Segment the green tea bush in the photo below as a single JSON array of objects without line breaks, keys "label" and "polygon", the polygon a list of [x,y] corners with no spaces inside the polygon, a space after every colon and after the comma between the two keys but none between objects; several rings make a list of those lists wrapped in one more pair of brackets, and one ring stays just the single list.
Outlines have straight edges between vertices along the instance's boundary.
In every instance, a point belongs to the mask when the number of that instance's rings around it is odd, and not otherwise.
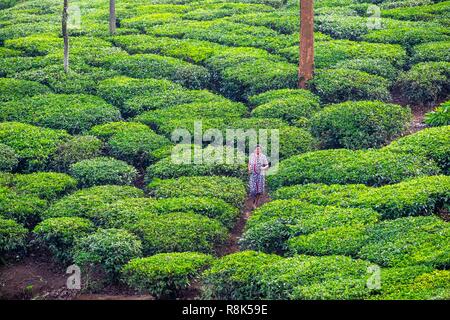
[{"label": "green tea bush", "polygon": [[363,40],[371,42],[390,44],[400,44],[405,47],[411,47],[418,44],[430,42],[448,41],[450,38],[445,27],[407,26],[403,27],[389,28],[378,30],[374,30],[364,36]]},{"label": "green tea bush", "polygon": [[427,217],[407,217],[383,222],[367,228],[368,239],[366,243],[361,249],[358,254],[361,258],[370,260],[382,266],[397,267],[412,265],[425,264],[437,268],[446,268],[450,265],[449,246],[448,237],[450,233],[450,228],[447,223],[435,216]]},{"label": "green tea bush", "polygon": [[411,153],[422,155],[432,159],[440,166],[445,173],[448,173],[450,169],[450,126],[441,126],[443,127],[429,128],[425,129],[408,136],[403,137],[393,142],[384,149],[397,152]]},{"label": "green tea bush", "polygon": [[318,15],[315,22],[317,26],[316,30],[329,35],[336,39],[340,39],[361,40],[364,35],[369,31],[368,27],[367,18],[356,16],[350,16],[334,14],[329,14],[325,15]]},{"label": "green tea bush", "polygon": [[355,151],[344,149],[336,149],[334,150],[326,150],[311,152],[289,158],[280,162],[277,174],[268,177],[268,183],[272,190],[285,186],[297,184],[315,183],[336,184],[363,184],[377,186],[388,184],[396,183],[411,177],[438,174],[440,171],[434,162],[418,155],[413,154],[374,150],[361,150]]},{"label": "green tea bush", "polygon": [[16,250],[18,249],[25,248],[26,244],[26,239],[28,232],[28,230],[18,223],[16,221],[8,219],[4,219],[0,216],[0,252],[4,253],[10,251]]},{"label": "green tea bush", "polygon": [[276,255],[271,255],[254,251],[244,251],[227,255],[215,261],[210,268],[203,273],[201,278],[202,286],[202,296],[207,299],[236,300],[253,300],[262,298],[260,286],[256,278],[274,263],[282,260],[282,258]]},{"label": "green tea bush", "polygon": [[283,259],[270,265],[270,268],[265,268],[258,278],[262,288],[263,298],[273,300],[285,300],[294,298],[294,292],[297,299],[299,293],[294,291],[298,287],[308,286],[334,280],[353,279],[358,279],[365,278],[367,274],[367,269],[371,264],[363,260],[355,260],[351,258],[343,256],[329,256],[319,257],[298,255],[291,258]]},{"label": "green tea bush", "polygon": [[41,215],[47,206],[48,202],[33,195],[25,195],[18,193],[11,189],[6,187],[0,187],[0,216],[8,219],[12,219],[28,227],[31,227],[41,220]]},{"label": "green tea bush", "polygon": [[287,242],[291,237],[313,233],[335,227],[351,227],[357,225],[366,225],[376,223],[381,215],[370,209],[352,209],[329,206],[319,206],[297,200],[275,200],[257,209],[248,221],[244,234],[240,242],[241,247],[260,251],[278,253],[284,253],[287,249]]},{"label": "green tea bush", "polygon": [[384,78],[361,71],[349,69],[329,69],[318,71],[316,77],[310,82],[313,90],[324,102],[331,103],[335,103],[350,100],[375,100],[386,101],[390,99],[389,86],[389,81]]},{"label": "green tea bush", "polygon": [[448,51],[448,47],[450,46],[450,41],[443,41],[439,42],[432,42],[420,44],[413,47],[413,54],[411,60],[412,63],[416,63],[430,61],[443,61],[450,62],[450,55]]},{"label": "green tea bush", "polygon": [[67,172],[72,164],[76,163],[83,160],[94,158],[100,156],[103,146],[102,141],[96,137],[87,135],[88,136],[74,136],[60,144],[57,149],[52,156],[50,166],[51,169],[62,172]]},{"label": "green tea bush", "polygon": [[435,110],[426,114],[425,115],[425,123],[430,126],[434,127],[439,126],[446,126],[450,125],[450,101],[447,101],[438,106]]},{"label": "green tea bush", "polygon": [[246,188],[244,183],[240,179],[232,177],[211,176],[209,177],[182,177],[175,179],[167,179],[163,180],[155,179],[147,186],[150,194],[158,198],[166,198],[190,196],[201,197],[216,197],[222,199],[231,204],[238,207],[242,206],[246,196]]},{"label": "green tea bush", "polygon": [[295,300],[362,300],[370,297],[371,291],[367,286],[367,279],[362,277],[360,278],[346,278],[342,279],[325,281],[306,286],[299,286],[295,288],[290,296],[290,299]]},{"label": "green tea bush", "polygon": [[141,250],[142,246],[141,241],[134,235],[125,230],[117,229],[99,229],[94,233],[78,240],[73,251],[73,258],[74,262],[85,270],[89,271],[98,267],[110,277],[113,278],[117,277],[122,267],[132,259],[140,257],[142,254]]},{"label": "green tea bush", "polygon": [[182,252],[180,253],[163,253],[144,258],[133,259],[129,263],[125,265],[121,271],[123,281],[129,286],[142,292],[150,293],[158,298],[165,297],[176,297],[181,290],[187,289],[193,280],[197,278],[201,271],[214,261],[213,257],[205,254],[193,252]]},{"label": "green tea bush", "polygon": [[273,198],[278,199],[295,199],[312,203],[319,205],[336,205],[344,207],[353,207],[370,208],[380,213],[386,219],[390,219],[413,215],[429,215],[443,208],[448,201],[449,197],[450,178],[446,176],[427,176],[407,180],[399,183],[375,188],[362,185],[335,185],[313,184],[302,185],[280,188],[274,193]]},{"label": "green tea bush", "polygon": [[80,217],[89,219],[95,216],[96,212],[109,204],[122,199],[129,198],[138,198],[143,196],[143,191],[134,187],[128,186],[97,186],[78,191],[61,199],[53,204],[44,214],[45,218],[60,217]]},{"label": "green tea bush", "polygon": [[379,147],[391,141],[401,135],[408,129],[412,116],[411,111],[407,108],[398,105],[385,103],[374,101],[363,101],[355,102],[350,101],[329,106],[313,116],[310,123],[312,133],[320,140],[324,148],[336,148],[359,149],[364,148]]},{"label": "green tea bush", "polygon": [[33,56],[46,55],[50,53],[56,48],[63,44],[63,40],[51,34],[35,34],[30,36],[13,39],[5,40],[5,47],[13,49],[20,50],[24,52],[28,55]]},{"label": "green tea bush", "polygon": [[148,255],[165,252],[175,252],[196,251],[206,253],[213,253],[216,246],[225,243],[227,236],[227,229],[217,221],[198,214],[184,212],[182,213],[169,213],[162,215],[149,216],[140,220],[135,224],[129,227],[130,230],[141,238],[143,246],[143,254]]},{"label": "green tea bush", "polygon": [[8,101],[12,100],[21,99],[24,97],[37,95],[42,94],[49,93],[50,90],[45,86],[39,83],[31,81],[22,80],[6,78],[0,78],[0,86],[1,90],[0,97],[0,102]]},{"label": "green tea bush", "polygon": [[83,218],[75,217],[62,217],[60,218],[50,218],[43,221],[36,226],[33,231],[37,241],[40,245],[45,246],[52,254],[57,261],[65,263],[70,263],[72,256],[72,250],[76,240],[88,235],[94,231],[95,229],[91,221]]},{"label": "green tea bush", "polygon": [[130,122],[120,121],[118,122],[112,122],[95,126],[91,128],[90,133],[95,136],[103,140],[107,141],[116,134],[121,133],[135,131],[143,132],[148,131],[148,127],[143,124],[135,122]]},{"label": "green tea bush", "polygon": [[108,104],[100,98],[94,96],[84,95],[66,95],[49,94],[25,98],[0,104],[0,120],[5,121],[19,121],[45,127],[67,130],[70,133],[78,133],[83,132],[89,129],[94,125],[117,120],[121,117],[118,109]]},{"label": "green tea bush", "polygon": [[227,20],[239,23],[242,23],[255,26],[263,26],[274,30],[279,32],[283,34],[291,34],[298,31],[299,22],[299,18],[297,12],[287,11],[280,11],[264,12],[262,9],[261,11],[257,9],[251,13],[239,14],[234,15],[227,18]]},{"label": "green tea bush", "polygon": [[324,255],[338,255],[355,256],[367,240],[366,230],[366,226],[360,225],[352,225],[348,226],[341,226],[329,228],[325,230],[315,232],[310,234],[293,237],[288,241],[288,245],[291,252],[298,254],[306,254],[323,256]]},{"label": "green tea bush", "polygon": [[136,78],[144,78],[167,79],[192,89],[197,89],[209,87],[210,77],[208,70],[201,66],[197,66],[175,58],[161,56],[153,54],[137,54],[130,56],[109,56],[104,62],[104,66],[116,70],[122,74]]},{"label": "green tea bush", "polygon": [[67,132],[60,130],[55,130],[37,127],[27,124],[16,122],[4,122],[0,124],[0,143],[7,145],[14,150],[19,159],[19,170],[28,171],[43,170],[48,166],[49,156],[56,150],[58,145],[69,138]]},{"label": "green tea bush", "polygon": [[123,161],[117,160],[113,158],[103,157],[98,157],[92,159],[84,160],[76,163],[71,166],[70,171],[71,175],[75,177],[81,187],[90,187],[96,185],[112,184],[121,185],[129,185],[137,178],[137,170]]},{"label": "green tea bush", "polygon": [[0,58],[5,58],[16,57],[21,55],[21,52],[17,50],[5,48],[3,47],[1,48],[0,49]]},{"label": "green tea bush", "polygon": [[444,98],[448,95],[449,91],[448,83],[450,75],[450,62],[424,62],[415,65],[408,71],[401,74],[397,80],[396,85],[401,93],[403,98],[410,103],[419,104],[434,103],[440,99]]},{"label": "green tea bush", "polygon": [[398,70],[387,60],[383,59],[375,59],[362,58],[358,59],[344,60],[337,63],[334,67],[336,68],[351,69],[356,70],[363,71],[370,74],[380,76],[387,79],[391,82],[396,78],[398,74]]},{"label": "green tea bush", "polygon": [[2,144],[0,144],[0,171],[13,171],[17,166],[19,162],[18,158],[14,150],[10,147],[6,145]]}]

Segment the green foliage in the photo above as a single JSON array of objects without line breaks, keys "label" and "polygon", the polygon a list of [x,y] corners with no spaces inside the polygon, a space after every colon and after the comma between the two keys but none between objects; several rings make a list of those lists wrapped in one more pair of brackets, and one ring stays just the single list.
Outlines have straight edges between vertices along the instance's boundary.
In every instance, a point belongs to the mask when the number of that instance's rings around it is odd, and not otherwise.
[{"label": "green foliage", "polygon": [[392,63],[385,59],[375,59],[362,58],[358,59],[343,60],[337,63],[334,67],[336,68],[340,68],[358,70],[366,72],[370,74],[380,76],[387,79],[391,82],[396,78],[398,74],[398,70],[392,65]]},{"label": "green foliage", "polygon": [[72,164],[76,163],[83,160],[94,158],[100,156],[103,145],[101,140],[93,136],[73,136],[69,140],[65,141],[59,145],[57,149],[54,153],[52,157],[50,167],[57,171],[63,172],[67,172]]},{"label": "green foliage", "polygon": [[449,92],[448,83],[450,75],[450,62],[425,62],[414,65],[409,71],[401,73],[397,81],[396,85],[401,93],[403,98],[410,103],[419,104],[434,103],[440,99],[446,97]]},{"label": "green foliage", "polygon": [[382,77],[370,74],[362,71],[349,69],[328,69],[326,70],[319,70],[311,83],[313,90],[324,102],[331,103],[335,103],[350,100],[375,100],[386,101],[390,99],[389,86],[389,81]]},{"label": "green foliage", "polygon": [[425,117],[425,123],[433,127],[440,126],[446,126],[450,125],[450,101],[448,101],[443,103],[439,106],[433,111],[426,114]]},{"label": "green foliage", "polygon": [[190,284],[199,274],[202,270],[213,262],[214,258],[205,254],[193,252],[183,252],[181,253],[163,253],[144,258],[134,259],[124,266],[121,272],[123,281],[131,287],[158,297],[175,297],[178,292],[187,288]]},{"label": "green foliage", "polygon": [[129,198],[138,198],[143,196],[143,191],[134,187],[128,186],[97,186],[78,191],[61,199],[53,204],[44,214],[45,218],[58,217],[80,217],[89,219],[95,216],[96,212],[109,204],[122,199]]},{"label": "green foliage", "polygon": [[6,219],[0,217],[0,252],[4,253],[6,252],[15,250],[23,248],[26,246],[26,239],[28,232],[28,230],[14,220]]},{"label": "green foliage", "polygon": [[227,255],[215,261],[210,268],[203,273],[201,279],[202,283],[203,297],[207,299],[236,300],[253,300],[262,298],[260,286],[256,278],[274,263],[281,261],[282,258],[276,255],[269,255],[264,253],[253,251],[243,251],[236,253]]},{"label": "green foliage", "polygon": [[290,299],[295,300],[360,300],[367,299],[370,295],[370,290],[367,286],[367,280],[364,278],[343,278],[345,279],[329,280],[312,284],[308,286],[299,286],[293,289]]},{"label": "green foliage", "polygon": [[67,140],[70,136],[64,131],[41,128],[30,125],[17,122],[4,122],[0,124],[0,143],[7,145],[14,150],[20,161],[19,170],[28,171],[32,171],[45,169],[48,165],[49,156],[56,150],[58,145],[63,141]]},{"label": "green foliage", "polygon": [[165,252],[176,252],[195,251],[207,253],[213,253],[216,246],[224,243],[227,238],[227,230],[217,221],[198,214],[184,212],[182,213],[168,213],[164,215],[159,215],[149,216],[144,219],[139,220],[136,224],[130,226],[129,229],[140,237],[142,241],[144,255],[150,255]]},{"label": "green foliage", "polygon": [[398,139],[385,148],[391,151],[398,152],[411,153],[425,156],[434,160],[442,169],[446,173],[448,173],[450,169],[450,126],[441,126],[443,127],[429,128],[425,129],[408,136]]},{"label": "green foliage", "polygon": [[103,157],[98,157],[91,159],[83,160],[72,165],[71,164],[70,171],[71,175],[77,180],[80,187],[90,187],[96,185],[114,184],[119,185],[130,185],[137,178],[137,170],[123,161],[117,160],[113,158]]},{"label": "green foliage", "polygon": [[77,217],[62,217],[60,218],[50,218],[43,221],[36,226],[33,231],[39,244],[47,247],[57,261],[70,263],[72,256],[72,250],[76,240],[80,239],[94,231],[94,226],[89,220]]},{"label": "green foliage", "polygon": [[427,176],[407,180],[399,183],[375,188],[357,184],[339,185],[309,184],[281,188],[276,191],[273,196],[276,199],[295,199],[312,203],[319,205],[336,205],[346,207],[353,207],[370,208],[382,214],[383,218],[391,219],[401,217],[413,215],[429,215],[443,208],[448,201],[450,194],[449,195],[450,179],[446,176]]},{"label": "green foliage", "polygon": [[13,171],[17,166],[19,162],[18,158],[14,150],[10,147],[6,145],[2,144],[0,144],[0,171]]},{"label": "green foliage", "polygon": [[447,34],[447,31],[445,27],[429,26],[410,26],[401,27],[381,29],[382,30],[373,30],[362,38],[366,41],[381,43],[400,44],[406,47],[411,47],[418,44],[430,42],[444,41],[448,41],[450,38]]},{"label": "green foliage", "polygon": [[182,177],[175,179],[168,179],[162,180],[156,179],[149,184],[148,187],[150,194],[158,198],[165,198],[191,196],[202,197],[216,197],[222,199],[231,204],[238,207],[242,206],[246,196],[246,188],[244,184],[240,179],[232,177],[210,176],[212,177]]},{"label": "green foliage", "polygon": [[268,177],[268,183],[272,190],[285,186],[297,184],[315,183],[336,184],[349,184],[349,183],[379,186],[385,184],[389,184],[396,183],[410,177],[438,174],[440,171],[434,162],[416,154],[400,153],[378,150],[359,150],[355,151],[344,149],[336,149],[334,150],[326,150],[311,152],[289,158],[280,162],[277,174]]},{"label": "green foliage", "polygon": [[1,90],[0,97],[0,102],[21,99],[24,97],[37,95],[42,94],[49,93],[50,90],[45,86],[39,83],[31,81],[22,80],[6,78],[0,78],[0,86]]},{"label": "green foliage", "polygon": [[325,108],[314,116],[311,120],[311,130],[316,137],[319,138],[324,148],[338,148],[359,149],[364,148],[379,147],[396,138],[402,134],[408,129],[412,116],[410,110],[399,105],[385,103],[374,101],[366,101],[354,102],[350,101],[339,104],[332,105]]},{"label": "green foliage", "polygon": [[450,41],[442,41],[440,42],[432,42],[420,44],[413,47],[412,63],[416,63],[428,61],[443,61],[450,62],[450,55],[448,49],[450,45]]},{"label": "green foliage", "polygon": [[5,121],[19,121],[45,127],[67,130],[70,133],[79,133],[88,130],[94,125],[117,120],[121,117],[118,109],[108,104],[100,98],[94,96],[84,95],[64,95],[48,94],[26,98],[0,104],[0,120]]},{"label": "green foliage", "polygon": [[140,240],[134,235],[125,230],[117,229],[99,229],[94,233],[78,240],[73,251],[73,256],[74,262],[85,270],[89,271],[93,268],[101,267],[99,268],[112,278],[117,277],[122,267],[132,259],[140,257],[142,245]]}]

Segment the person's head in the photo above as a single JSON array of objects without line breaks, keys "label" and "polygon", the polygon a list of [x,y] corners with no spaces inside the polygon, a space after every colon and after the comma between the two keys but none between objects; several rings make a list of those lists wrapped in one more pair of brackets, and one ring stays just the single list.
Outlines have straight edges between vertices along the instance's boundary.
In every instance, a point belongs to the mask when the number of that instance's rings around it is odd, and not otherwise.
[{"label": "person's head", "polygon": [[261,146],[260,145],[256,145],[255,152],[257,155],[261,154]]}]

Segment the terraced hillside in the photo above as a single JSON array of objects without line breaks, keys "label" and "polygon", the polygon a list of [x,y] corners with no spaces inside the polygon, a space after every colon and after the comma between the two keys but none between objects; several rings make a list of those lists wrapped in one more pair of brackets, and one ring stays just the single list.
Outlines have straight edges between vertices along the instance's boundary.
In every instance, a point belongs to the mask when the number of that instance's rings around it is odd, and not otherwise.
[{"label": "terraced hillside", "polygon": [[[450,232],[449,217],[450,177],[450,101],[450,1],[428,0],[315,0],[315,73],[306,90],[297,89],[299,42],[299,0],[116,0],[117,29],[115,35],[109,35],[109,0],[69,1],[70,71],[64,72],[61,26],[62,0],[0,0],[0,299],[22,298],[63,299],[105,297],[113,298],[252,299],[450,299]],[[228,139],[231,129],[272,130],[264,152],[272,156],[278,145],[280,163],[271,158],[275,174],[266,177],[269,191],[253,211],[248,196],[246,154],[238,155],[244,162],[195,162],[212,154],[222,157],[230,150],[212,143],[211,132]],[[81,268],[83,291],[66,289],[66,267],[75,264]],[[175,163],[172,153],[179,140],[174,138],[191,137],[183,142],[189,163]],[[199,122],[205,135],[201,145],[193,145]]]}]

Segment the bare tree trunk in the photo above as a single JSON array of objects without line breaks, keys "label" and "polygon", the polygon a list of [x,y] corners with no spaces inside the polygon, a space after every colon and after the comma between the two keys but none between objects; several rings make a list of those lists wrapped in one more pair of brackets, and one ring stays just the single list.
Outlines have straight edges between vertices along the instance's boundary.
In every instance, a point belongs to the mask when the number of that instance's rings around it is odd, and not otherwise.
[{"label": "bare tree trunk", "polygon": [[64,41],[64,70],[67,74],[69,70],[69,38],[67,25],[68,21],[68,0],[64,0],[64,4],[62,16],[62,33]]},{"label": "bare tree trunk", "polygon": [[109,26],[109,30],[111,35],[114,35],[116,32],[116,13],[115,4],[115,0],[110,0],[110,7]]},{"label": "bare tree trunk", "polygon": [[313,76],[314,68],[314,0],[300,0],[300,35],[299,58],[298,83],[298,88],[307,88],[307,81],[311,80]]}]

